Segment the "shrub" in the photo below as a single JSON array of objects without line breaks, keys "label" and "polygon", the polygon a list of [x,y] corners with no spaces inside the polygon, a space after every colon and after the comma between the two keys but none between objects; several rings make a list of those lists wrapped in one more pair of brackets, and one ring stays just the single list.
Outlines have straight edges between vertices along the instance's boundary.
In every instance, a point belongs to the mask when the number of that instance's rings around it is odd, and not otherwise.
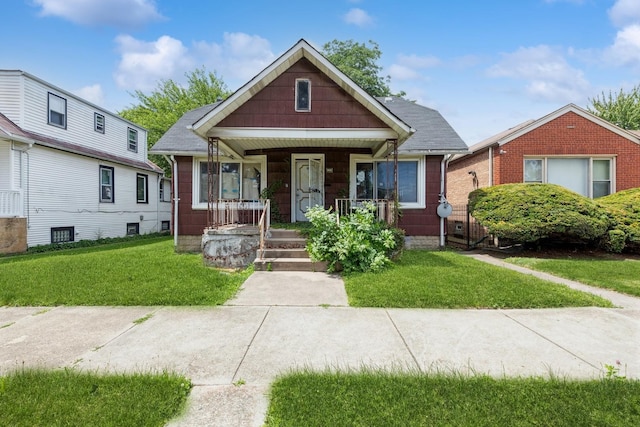
[{"label": "shrub", "polygon": [[500,238],[526,243],[549,239],[564,241],[593,241],[602,238],[608,230],[610,221],[604,210],[592,200],[558,185],[550,184],[506,184],[476,190],[470,193],[470,213],[493,234]]},{"label": "shrub", "polygon": [[623,230],[615,229],[613,230],[609,230],[604,241],[604,248],[608,251],[617,253],[621,253],[625,247],[626,236]]},{"label": "shrub", "polygon": [[341,217],[338,225],[336,213],[318,206],[310,209],[306,215],[312,225],[307,245],[307,250],[313,260],[328,261],[328,271],[334,271],[339,263],[346,273],[352,272],[379,271],[385,268],[390,262],[389,257],[398,246],[397,241],[402,234],[391,229],[384,223],[376,219],[374,213],[376,209],[375,205],[366,203],[349,215]]},{"label": "shrub", "polygon": [[[610,219],[612,231],[616,230],[624,234],[624,244],[635,249],[640,249],[640,188],[635,188],[621,191],[598,199],[595,201],[605,212]],[[615,236],[619,236],[618,232]]]}]

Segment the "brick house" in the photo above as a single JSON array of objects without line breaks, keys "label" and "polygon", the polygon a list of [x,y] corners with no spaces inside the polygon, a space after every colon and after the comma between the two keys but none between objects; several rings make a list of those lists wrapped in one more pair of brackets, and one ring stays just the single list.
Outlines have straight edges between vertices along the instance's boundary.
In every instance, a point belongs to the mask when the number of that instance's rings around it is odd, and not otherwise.
[{"label": "brick house", "polygon": [[537,120],[527,121],[478,143],[470,147],[470,154],[454,155],[447,166],[447,198],[453,206],[467,205],[468,195],[473,189],[508,183],[537,182],[558,184],[585,196],[595,198],[623,190],[640,186],[640,133],[626,130],[604,120],[573,104],[569,104]]}]

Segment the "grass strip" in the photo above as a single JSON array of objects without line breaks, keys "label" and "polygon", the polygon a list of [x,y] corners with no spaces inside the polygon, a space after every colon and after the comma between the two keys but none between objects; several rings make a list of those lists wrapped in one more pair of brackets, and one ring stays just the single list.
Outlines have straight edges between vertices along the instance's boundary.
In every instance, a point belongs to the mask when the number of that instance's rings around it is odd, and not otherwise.
[{"label": "grass strip", "polygon": [[190,381],[184,377],[166,373],[159,374],[105,375],[83,372],[68,369],[57,371],[33,370],[22,370],[14,372],[0,378],[0,425],[17,427],[50,426],[161,426],[184,410],[186,400],[191,388]]},{"label": "grass strip", "polygon": [[640,382],[610,379],[579,381],[555,378],[549,379],[534,378],[498,379],[486,376],[469,377],[454,375],[389,374],[373,372],[349,373],[321,373],[301,372],[287,375],[276,380],[272,386],[266,426],[282,426],[453,426],[635,426],[640,425]]},{"label": "grass strip", "polygon": [[346,289],[351,306],[366,307],[429,308],[546,308],[591,306],[612,307],[610,302],[594,295],[574,290],[567,287],[478,261],[452,251],[435,251],[412,250],[404,252],[402,256],[391,268],[379,273],[354,273],[344,277]]},{"label": "grass strip", "polygon": [[640,297],[640,261],[636,260],[619,258],[613,259],[581,258],[557,259],[518,257],[512,257],[504,260],[523,267],[545,272],[592,286],[613,290],[630,295]]},{"label": "grass strip", "polygon": [[226,272],[204,266],[201,254],[178,254],[174,252],[172,240],[166,237],[113,244],[94,247],[68,250],[0,259],[0,305],[21,306],[49,306],[64,305],[97,306],[220,305],[233,296],[252,270],[248,269],[240,272]]}]

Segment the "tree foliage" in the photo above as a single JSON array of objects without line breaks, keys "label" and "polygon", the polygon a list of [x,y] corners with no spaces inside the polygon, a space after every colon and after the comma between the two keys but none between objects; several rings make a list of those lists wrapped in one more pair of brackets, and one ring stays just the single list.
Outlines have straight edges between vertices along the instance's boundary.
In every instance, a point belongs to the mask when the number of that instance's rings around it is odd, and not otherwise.
[{"label": "tree foliage", "polygon": [[640,129],[640,85],[634,87],[631,91],[625,92],[621,89],[616,95],[610,91],[607,97],[604,92],[599,96],[589,100],[590,104],[587,108],[589,112],[624,129],[632,130],[636,130]]},{"label": "tree foliage", "polygon": [[[172,80],[161,80],[150,94],[146,94],[138,90],[131,95],[137,99],[137,104],[118,112],[123,117],[148,129],[148,148],[152,147],[160,138],[185,112],[217,101],[226,98],[230,93],[222,79],[213,72],[208,72],[203,68],[199,68],[185,74],[188,84],[184,87]],[[170,166],[162,156],[149,155],[150,159],[162,167],[167,175],[171,174]]]},{"label": "tree foliage", "polygon": [[[340,41],[335,39],[324,44],[322,50],[323,54],[338,68],[369,94],[373,96],[388,96],[392,95],[390,87],[390,76],[381,76],[382,67],[377,62],[380,58],[382,54],[378,44],[370,39],[368,47],[365,43],[359,43],[352,40]],[[397,96],[405,96],[404,92],[397,94]]]}]

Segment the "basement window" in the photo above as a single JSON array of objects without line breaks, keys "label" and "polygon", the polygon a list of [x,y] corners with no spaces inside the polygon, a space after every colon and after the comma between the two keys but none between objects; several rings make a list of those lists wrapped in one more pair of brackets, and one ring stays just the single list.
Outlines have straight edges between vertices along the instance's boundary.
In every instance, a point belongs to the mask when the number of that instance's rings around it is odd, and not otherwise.
[{"label": "basement window", "polygon": [[73,242],[75,233],[74,232],[74,227],[56,227],[51,229],[51,243],[55,244],[56,243],[60,243]]},{"label": "basement window", "polygon": [[296,79],[295,96],[295,110],[298,112],[311,112],[311,103],[310,99],[311,93],[311,83],[309,79]]}]

